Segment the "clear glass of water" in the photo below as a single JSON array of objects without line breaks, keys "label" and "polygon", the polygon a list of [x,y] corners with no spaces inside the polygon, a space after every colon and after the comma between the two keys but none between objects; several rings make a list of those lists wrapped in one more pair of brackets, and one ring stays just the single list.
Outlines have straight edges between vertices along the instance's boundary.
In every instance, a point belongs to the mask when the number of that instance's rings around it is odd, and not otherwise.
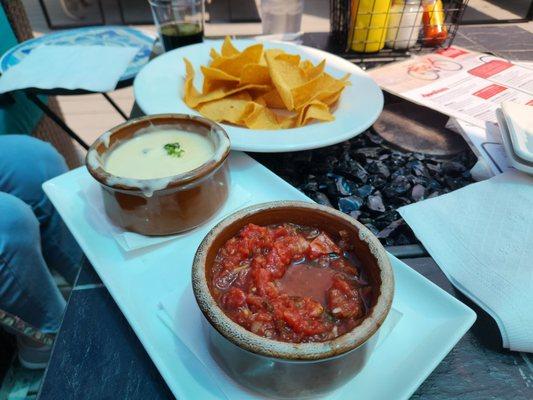
[{"label": "clear glass of water", "polygon": [[263,35],[270,35],[277,39],[288,41],[297,41],[301,40],[302,33],[301,28],[304,0],[261,0],[261,14]]}]

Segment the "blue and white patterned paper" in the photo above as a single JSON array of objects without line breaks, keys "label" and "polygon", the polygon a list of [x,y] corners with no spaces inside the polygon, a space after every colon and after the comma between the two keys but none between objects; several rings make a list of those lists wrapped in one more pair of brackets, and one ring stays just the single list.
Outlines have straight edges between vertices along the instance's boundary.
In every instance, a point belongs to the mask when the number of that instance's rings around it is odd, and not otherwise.
[{"label": "blue and white patterned paper", "polygon": [[36,47],[44,45],[99,45],[139,47],[139,50],[120,79],[122,81],[133,79],[140,70],[149,60],[153,45],[154,39],[135,29],[123,26],[99,26],[97,27],[87,27],[57,32],[49,34],[20,43],[9,50],[0,58],[0,72],[4,73],[11,67],[17,64]]}]

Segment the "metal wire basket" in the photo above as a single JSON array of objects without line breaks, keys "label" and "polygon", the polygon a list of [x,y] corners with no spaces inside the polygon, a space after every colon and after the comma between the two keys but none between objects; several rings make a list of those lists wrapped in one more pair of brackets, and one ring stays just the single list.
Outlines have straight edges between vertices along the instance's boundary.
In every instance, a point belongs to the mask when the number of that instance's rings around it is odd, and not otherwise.
[{"label": "metal wire basket", "polygon": [[331,34],[330,40],[336,53],[354,61],[372,59],[396,59],[406,57],[414,53],[433,50],[439,47],[445,48],[450,46],[454,39],[468,0],[330,0],[330,12]]}]

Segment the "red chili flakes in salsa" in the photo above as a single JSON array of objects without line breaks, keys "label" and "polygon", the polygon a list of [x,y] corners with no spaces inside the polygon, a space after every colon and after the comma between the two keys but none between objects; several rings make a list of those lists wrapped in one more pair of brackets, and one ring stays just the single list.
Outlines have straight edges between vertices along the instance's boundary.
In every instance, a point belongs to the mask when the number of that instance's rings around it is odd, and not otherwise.
[{"label": "red chili flakes in salsa", "polygon": [[272,339],[289,342],[319,342],[337,337],[351,330],[360,323],[367,313],[368,302],[372,289],[356,265],[356,258],[346,240],[347,232],[339,232],[340,240],[336,243],[325,233],[317,229],[287,223],[276,225],[262,226],[248,224],[235,236],[229,240],[219,249],[213,266],[212,291],[217,303],[232,320],[254,333]]}]

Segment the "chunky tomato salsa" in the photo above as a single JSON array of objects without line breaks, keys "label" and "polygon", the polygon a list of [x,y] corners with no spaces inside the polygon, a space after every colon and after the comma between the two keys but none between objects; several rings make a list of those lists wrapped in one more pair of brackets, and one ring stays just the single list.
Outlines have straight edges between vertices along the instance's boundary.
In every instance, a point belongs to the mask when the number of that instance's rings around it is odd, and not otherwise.
[{"label": "chunky tomato salsa", "polygon": [[272,339],[289,342],[318,342],[333,339],[351,330],[360,323],[367,313],[372,288],[366,280],[346,237],[348,232],[339,231],[339,240],[335,241],[326,233],[317,229],[288,223],[265,226],[248,224],[235,236],[229,240],[219,249],[213,266],[211,288],[217,303],[231,319],[253,333]]}]

